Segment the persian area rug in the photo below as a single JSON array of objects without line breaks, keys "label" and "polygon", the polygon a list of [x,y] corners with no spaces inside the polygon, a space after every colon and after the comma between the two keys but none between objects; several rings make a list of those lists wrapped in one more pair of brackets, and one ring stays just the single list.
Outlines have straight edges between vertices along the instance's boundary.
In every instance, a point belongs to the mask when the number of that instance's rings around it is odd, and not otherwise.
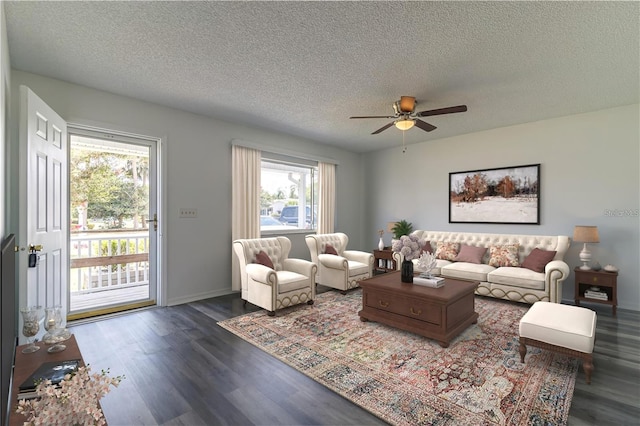
[{"label": "persian area rug", "polygon": [[488,298],[476,297],[475,309],[479,314],[479,321],[453,340],[448,348],[442,348],[436,341],[374,322],[361,322],[357,313],[362,307],[361,290],[357,289],[345,295],[333,291],[317,295],[315,305],[299,305],[282,310],[274,318],[261,311],[223,321],[219,325],[291,366],[389,423],[396,425],[566,425],[578,368],[578,360],[529,346],[524,365],[520,362],[518,333],[519,321],[529,306]]}]

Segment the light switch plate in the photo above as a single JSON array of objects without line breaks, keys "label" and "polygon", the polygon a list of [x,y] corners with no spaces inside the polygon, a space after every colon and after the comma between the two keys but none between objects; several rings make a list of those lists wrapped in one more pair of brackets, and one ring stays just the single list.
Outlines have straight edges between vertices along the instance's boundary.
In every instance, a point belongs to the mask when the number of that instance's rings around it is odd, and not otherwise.
[{"label": "light switch plate", "polygon": [[179,217],[182,218],[196,218],[197,216],[197,209],[195,208],[180,208],[179,213]]}]

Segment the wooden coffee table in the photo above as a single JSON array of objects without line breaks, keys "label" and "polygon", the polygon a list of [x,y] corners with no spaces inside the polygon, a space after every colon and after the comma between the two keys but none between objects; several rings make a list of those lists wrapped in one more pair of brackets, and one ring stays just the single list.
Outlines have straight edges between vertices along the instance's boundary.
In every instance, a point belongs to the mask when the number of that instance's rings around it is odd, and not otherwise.
[{"label": "wooden coffee table", "polygon": [[479,283],[445,278],[445,285],[439,288],[432,288],[424,286],[401,282],[399,271],[376,276],[359,282],[360,286],[363,290],[362,297],[363,307],[359,314],[361,321],[375,321],[437,340],[442,347],[448,347],[451,340],[463,331],[470,325],[477,322],[478,316],[474,309],[474,291]]}]

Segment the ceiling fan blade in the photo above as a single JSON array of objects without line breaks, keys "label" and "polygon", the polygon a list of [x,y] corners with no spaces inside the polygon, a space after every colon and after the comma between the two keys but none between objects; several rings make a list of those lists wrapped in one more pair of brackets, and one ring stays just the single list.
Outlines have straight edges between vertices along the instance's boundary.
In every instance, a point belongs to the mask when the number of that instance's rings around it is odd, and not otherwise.
[{"label": "ceiling fan blade", "polygon": [[353,116],[348,118],[353,119],[359,119],[376,118],[386,118],[388,119],[395,118],[395,116]]},{"label": "ceiling fan blade", "polygon": [[415,121],[415,125],[425,131],[429,132],[435,130],[437,127],[430,124],[421,120],[417,119]]},{"label": "ceiling fan blade", "polygon": [[401,112],[410,113],[414,111],[415,107],[416,100],[415,97],[405,96],[401,96],[401,98],[399,104]]},{"label": "ceiling fan blade", "polygon": [[463,112],[467,111],[467,105],[460,105],[458,106],[448,107],[446,108],[436,109],[419,112],[415,115],[418,117],[422,117],[438,115],[446,114]]},{"label": "ceiling fan blade", "polygon": [[380,133],[390,127],[395,123],[392,122],[388,123],[388,124],[373,132],[372,131],[372,135]]}]

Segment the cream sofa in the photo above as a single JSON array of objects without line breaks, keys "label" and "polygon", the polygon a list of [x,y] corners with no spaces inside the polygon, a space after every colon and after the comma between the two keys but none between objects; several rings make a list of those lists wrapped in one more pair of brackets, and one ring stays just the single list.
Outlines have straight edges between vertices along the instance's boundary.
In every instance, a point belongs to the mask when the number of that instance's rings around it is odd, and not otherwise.
[{"label": "cream sofa", "polygon": [[[418,230],[412,233],[425,241],[429,241],[435,254],[437,241],[459,243],[479,247],[486,247],[487,251],[483,256],[481,264],[443,260],[438,259],[436,267],[430,273],[444,277],[477,281],[479,282],[475,294],[533,304],[537,301],[560,303],[562,296],[562,283],[570,274],[569,266],[562,260],[570,245],[569,236],[551,236],[448,232]],[[520,265],[534,248],[557,252],[555,256],[540,273],[523,267],[494,267],[489,265],[490,253],[489,248],[493,245],[501,245],[519,243],[518,257]],[[399,253],[393,253],[399,269],[404,256]],[[414,270],[419,270],[414,259]]]}]

